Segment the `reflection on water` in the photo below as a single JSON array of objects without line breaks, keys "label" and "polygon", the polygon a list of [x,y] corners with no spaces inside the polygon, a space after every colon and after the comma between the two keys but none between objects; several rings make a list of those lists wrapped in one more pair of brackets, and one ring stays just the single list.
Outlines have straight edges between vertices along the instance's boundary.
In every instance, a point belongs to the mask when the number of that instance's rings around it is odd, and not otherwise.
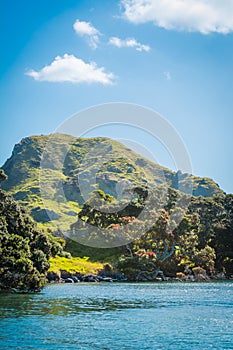
[{"label": "reflection on water", "polygon": [[0,349],[150,349],[195,349],[200,346],[204,349],[232,349],[233,339],[233,283],[181,284],[117,284],[96,284],[54,285],[48,286],[41,294],[0,294],[0,315],[1,319],[0,338]]},{"label": "reflection on water", "polygon": [[148,301],[141,301],[137,300],[127,301],[119,299],[117,300],[105,298],[100,298],[96,297],[95,299],[88,298],[84,299],[78,297],[76,298],[54,298],[46,299],[23,295],[8,295],[4,297],[4,303],[1,303],[1,297],[0,302],[1,312],[0,310],[1,317],[24,317],[30,315],[44,316],[53,315],[74,315],[81,312],[101,311],[110,311],[126,309],[143,308],[151,308],[156,307],[156,302]]}]

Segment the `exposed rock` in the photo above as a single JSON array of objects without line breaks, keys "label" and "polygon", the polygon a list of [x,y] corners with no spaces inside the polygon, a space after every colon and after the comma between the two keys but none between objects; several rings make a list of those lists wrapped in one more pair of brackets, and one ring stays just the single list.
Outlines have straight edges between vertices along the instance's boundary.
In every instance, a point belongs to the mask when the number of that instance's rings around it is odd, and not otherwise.
[{"label": "exposed rock", "polygon": [[58,220],[60,217],[55,211],[46,209],[43,209],[39,207],[37,207],[33,209],[32,208],[31,213],[32,217],[38,222],[40,222],[44,223],[48,222],[52,220]]},{"label": "exposed rock", "polygon": [[64,270],[62,270],[60,271],[61,277],[61,278],[65,280],[65,279],[72,278],[72,276],[73,274]]},{"label": "exposed rock", "polygon": [[99,282],[99,279],[97,275],[92,274],[88,274],[86,275],[85,275],[82,277],[82,281],[85,282]]},{"label": "exposed rock", "polygon": [[61,280],[61,276],[60,271],[56,273],[51,271],[49,271],[46,276],[49,283],[54,282],[59,282]]},{"label": "exposed rock", "polygon": [[64,280],[64,283],[74,283],[74,280],[72,278],[68,278]]},{"label": "exposed rock", "polygon": [[214,275],[214,279],[221,280],[225,280],[226,279],[226,275],[222,272],[220,272]]},{"label": "exposed rock", "polygon": [[76,212],[71,210],[71,211],[66,212],[67,215],[72,216],[77,216],[77,213]]}]

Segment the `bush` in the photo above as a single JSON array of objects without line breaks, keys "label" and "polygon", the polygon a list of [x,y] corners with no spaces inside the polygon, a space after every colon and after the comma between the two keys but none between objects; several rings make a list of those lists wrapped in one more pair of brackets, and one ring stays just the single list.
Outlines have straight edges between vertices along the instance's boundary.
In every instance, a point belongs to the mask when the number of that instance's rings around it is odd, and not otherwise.
[{"label": "bush", "polygon": [[22,290],[29,290],[34,291],[43,287],[45,283],[45,275],[49,267],[49,258],[62,252],[62,246],[55,238],[38,230],[31,218],[26,213],[13,198],[0,190],[0,289],[9,290],[15,288]]}]

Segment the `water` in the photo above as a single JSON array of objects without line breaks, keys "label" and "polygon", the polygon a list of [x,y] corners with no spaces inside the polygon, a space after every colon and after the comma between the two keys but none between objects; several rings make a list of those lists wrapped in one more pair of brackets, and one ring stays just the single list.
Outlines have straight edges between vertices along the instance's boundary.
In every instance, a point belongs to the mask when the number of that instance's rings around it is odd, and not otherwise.
[{"label": "water", "polygon": [[200,283],[185,284],[181,283],[131,284],[77,284],[73,285],[65,284],[48,286],[42,293],[29,295],[7,294],[0,294],[0,314],[1,318],[0,331],[0,349],[37,349],[89,349],[113,350],[134,349],[138,350],[155,349],[187,350],[198,349],[233,349],[233,283]]}]

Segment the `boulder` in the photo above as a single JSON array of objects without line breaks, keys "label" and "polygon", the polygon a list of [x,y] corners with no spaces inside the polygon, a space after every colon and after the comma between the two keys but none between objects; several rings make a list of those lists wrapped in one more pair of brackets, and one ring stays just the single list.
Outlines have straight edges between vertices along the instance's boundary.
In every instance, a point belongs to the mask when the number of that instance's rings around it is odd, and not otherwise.
[{"label": "boulder", "polygon": [[49,283],[55,282],[59,282],[61,280],[61,276],[60,271],[58,272],[49,271],[46,276]]},{"label": "boulder", "polygon": [[74,283],[74,280],[72,278],[68,278],[64,280],[64,283]]},{"label": "boulder", "polygon": [[97,275],[89,274],[85,275],[84,275],[82,279],[83,282],[99,282],[99,279]]}]

